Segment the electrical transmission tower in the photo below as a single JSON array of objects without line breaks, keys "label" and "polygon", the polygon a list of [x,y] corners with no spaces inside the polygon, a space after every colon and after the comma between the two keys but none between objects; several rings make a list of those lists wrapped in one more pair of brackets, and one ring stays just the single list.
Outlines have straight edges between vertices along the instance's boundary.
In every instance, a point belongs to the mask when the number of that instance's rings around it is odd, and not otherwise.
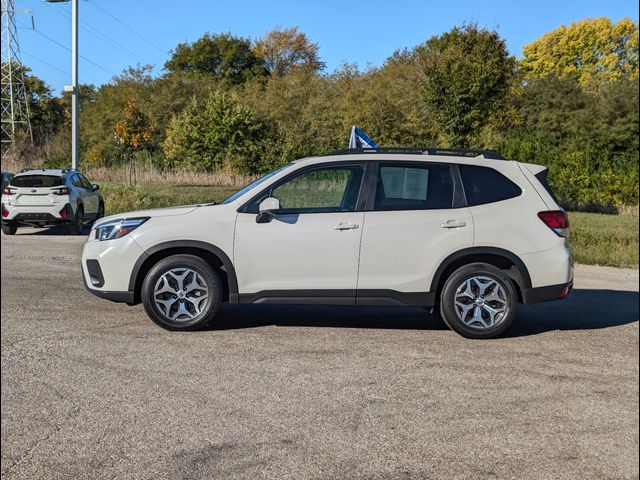
[{"label": "electrical transmission tower", "polygon": [[2,39],[1,56],[1,137],[2,159],[6,159],[16,146],[26,140],[33,142],[32,130],[29,118],[29,110],[27,94],[24,77],[24,69],[22,65],[16,25],[14,0],[1,0],[1,19],[2,23],[1,34]]}]

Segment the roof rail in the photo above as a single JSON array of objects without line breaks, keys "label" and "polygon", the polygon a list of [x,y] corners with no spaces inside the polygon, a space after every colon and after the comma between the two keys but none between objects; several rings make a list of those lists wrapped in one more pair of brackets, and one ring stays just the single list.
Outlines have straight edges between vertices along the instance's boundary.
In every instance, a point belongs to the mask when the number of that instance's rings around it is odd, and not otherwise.
[{"label": "roof rail", "polygon": [[445,148],[423,147],[416,148],[396,147],[384,147],[375,149],[369,148],[356,148],[337,150],[321,156],[337,155],[360,154],[404,154],[456,156],[474,157],[472,158],[482,157],[488,159],[506,160],[499,152],[492,150],[470,149],[455,149]]}]

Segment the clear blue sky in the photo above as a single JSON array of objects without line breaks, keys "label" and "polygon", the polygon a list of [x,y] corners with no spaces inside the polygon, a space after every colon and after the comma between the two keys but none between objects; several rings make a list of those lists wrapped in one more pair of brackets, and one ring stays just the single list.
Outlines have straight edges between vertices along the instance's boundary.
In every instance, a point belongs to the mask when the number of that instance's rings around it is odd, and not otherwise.
[{"label": "clear blue sky", "polygon": [[[638,0],[540,0],[533,2],[498,0],[481,1],[465,0],[431,1],[408,0],[356,2],[330,0],[305,3],[299,0],[267,1],[245,0],[226,1],[218,0],[80,0],[80,56],[80,82],[99,85],[107,82],[126,67],[140,63],[156,65],[155,73],[160,73],[169,53],[179,42],[196,40],[205,32],[227,32],[254,39],[261,36],[277,25],[285,27],[297,26],[320,45],[320,54],[329,72],[345,61],[365,67],[369,64],[380,65],[396,49],[414,46],[461,23],[472,21],[492,29],[497,28],[512,54],[520,56],[523,46],[558,26],[589,17],[607,16],[615,21],[626,16],[638,22]],[[32,10],[31,14],[16,15],[24,63],[58,92],[70,81],[70,52],[63,47],[70,48],[70,3],[47,4],[40,0],[16,0],[16,9]],[[31,15],[34,19],[36,30],[31,30]]]}]

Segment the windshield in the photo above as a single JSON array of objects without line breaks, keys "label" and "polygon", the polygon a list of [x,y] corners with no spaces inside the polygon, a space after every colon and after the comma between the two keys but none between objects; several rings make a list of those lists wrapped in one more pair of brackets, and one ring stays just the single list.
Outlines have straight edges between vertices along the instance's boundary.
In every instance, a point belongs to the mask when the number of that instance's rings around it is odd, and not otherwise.
[{"label": "windshield", "polygon": [[288,164],[261,177],[256,180],[235,193],[222,202],[223,204],[227,204],[232,202],[243,195],[262,183],[278,173],[289,167],[292,164]]},{"label": "windshield", "polygon": [[20,175],[15,177],[11,180],[10,185],[16,187],[24,187],[28,188],[39,187],[54,187],[63,185],[63,180],[61,176],[43,175]]}]

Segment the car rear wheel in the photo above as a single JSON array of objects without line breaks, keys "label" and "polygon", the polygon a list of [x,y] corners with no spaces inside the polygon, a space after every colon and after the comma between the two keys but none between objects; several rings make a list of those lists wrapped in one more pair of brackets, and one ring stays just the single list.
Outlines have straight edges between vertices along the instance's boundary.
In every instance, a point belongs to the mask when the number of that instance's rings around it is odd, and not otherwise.
[{"label": "car rear wheel", "polygon": [[466,338],[481,339],[487,339],[496,337],[505,332],[511,325],[515,319],[518,299],[515,287],[511,279],[501,270],[491,265],[482,263],[475,263],[461,267],[457,270],[447,279],[441,294],[440,308],[441,316],[448,326]]},{"label": "car rear wheel", "polygon": [[83,207],[79,206],[74,219],[73,222],[69,224],[69,233],[72,235],[80,235],[83,233],[84,225],[84,214]]},{"label": "car rear wheel", "polygon": [[164,328],[172,330],[193,330],[209,324],[216,316],[220,309],[222,298],[222,287],[220,278],[216,271],[201,258],[193,255],[173,255],[158,262],[147,274],[142,285],[141,298],[146,312],[153,321]]},{"label": "car rear wheel", "polygon": [[2,227],[2,232],[7,235],[13,235],[16,233],[17,229],[17,225],[13,223],[8,223],[10,224],[2,224],[1,229]]}]

